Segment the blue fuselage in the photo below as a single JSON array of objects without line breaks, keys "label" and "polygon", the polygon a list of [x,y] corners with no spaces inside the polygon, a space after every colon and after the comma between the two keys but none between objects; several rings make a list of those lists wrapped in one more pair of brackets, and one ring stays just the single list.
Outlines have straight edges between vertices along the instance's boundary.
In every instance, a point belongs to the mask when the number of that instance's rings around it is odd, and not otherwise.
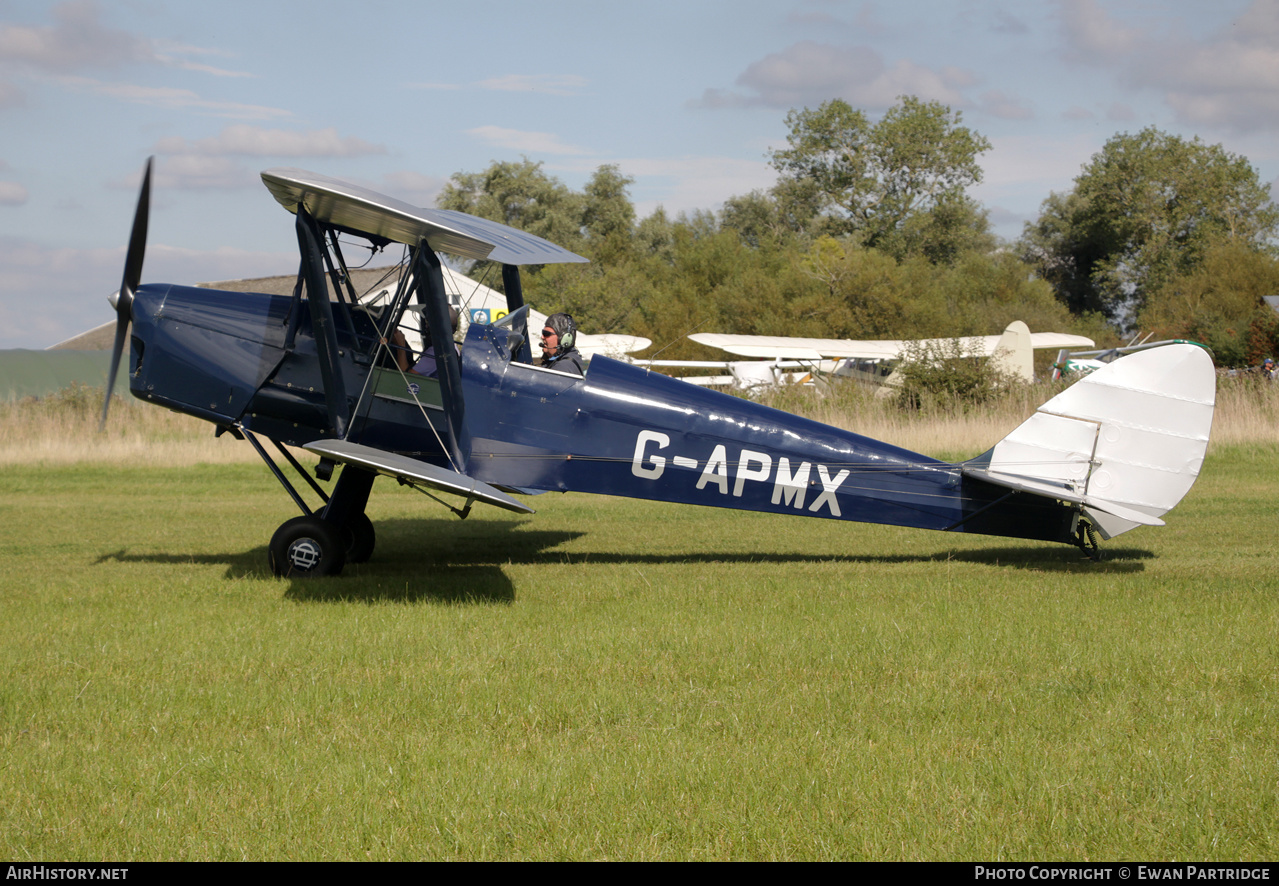
[{"label": "blue fuselage", "polygon": [[[364,314],[338,327],[339,364],[350,413],[349,440],[447,466],[445,435],[456,433],[464,473],[495,486],[528,491],[578,491],[738,509],[1069,542],[1074,511],[1063,504],[998,488],[964,476],[957,466],[610,359],[596,356],[584,378],[512,361],[505,329],[474,324],[461,351],[461,394],[454,407],[463,425],[450,430],[435,380],[402,375],[377,359],[377,333]],[[333,436],[309,316],[289,297],[150,284],[139,289],[134,301],[131,388],[136,396],[224,425],[239,427],[294,446]]]}]

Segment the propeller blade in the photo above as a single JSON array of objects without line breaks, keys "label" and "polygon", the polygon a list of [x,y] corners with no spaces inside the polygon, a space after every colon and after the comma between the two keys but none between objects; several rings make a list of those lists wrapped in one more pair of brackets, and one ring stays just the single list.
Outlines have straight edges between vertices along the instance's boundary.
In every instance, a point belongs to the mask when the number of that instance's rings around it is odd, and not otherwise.
[{"label": "propeller blade", "polygon": [[109,410],[110,402],[131,319],[131,309],[135,293],[140,281],[146,245],[153,160],[153,156],[147,162],[130,237],[120,291],[115,302],[117,318],[114,342],[99,430],[104,430]]}]

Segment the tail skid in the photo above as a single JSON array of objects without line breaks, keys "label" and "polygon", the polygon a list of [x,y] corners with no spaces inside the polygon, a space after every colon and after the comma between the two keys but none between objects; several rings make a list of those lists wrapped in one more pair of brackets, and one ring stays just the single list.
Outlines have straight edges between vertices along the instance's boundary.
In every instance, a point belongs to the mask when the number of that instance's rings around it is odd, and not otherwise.
[{"label": "tail skid", "polygon": [[1160,518],[1186,495],[1200,472],[1209,439],[1215,402],[1215,373],[1210,355],[1203,349],[1189,344],[1177,344],[1129,355],[1088,376],[1040,407],[1036,413],[988,452],[961,466],[965,475],[1008,488],[1075,503],[1106,540],[1139,525],[1164,525]]}]

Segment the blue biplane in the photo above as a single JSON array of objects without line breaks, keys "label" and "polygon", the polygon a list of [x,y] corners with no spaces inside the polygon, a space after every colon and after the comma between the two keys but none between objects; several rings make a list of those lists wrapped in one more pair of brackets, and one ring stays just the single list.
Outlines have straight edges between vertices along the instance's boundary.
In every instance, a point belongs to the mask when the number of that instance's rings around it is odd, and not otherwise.
[{"label": "blue biplane", "polygon": [[[152,170],[147,163],[120,290],[109,391],[129,341],[129,387],[137,398],[203,419],[251,443],[303,513],[279,526],[269,545],[270,567],[278,575],[332,575],[373,555],[375,531],[364,510],[379,474],[426,491],[465,518],[476,501],[523,514],[533,512],[518,496],[550,491],[578,491],[710,506],[1061,542],[1096,552],[1097,542],[1140,525],[1157,525],[1194,483],[1206,450],[1216,396],[1212,358],[1198,346],[1174,345],[1120,359],[1058,395],[989,452],[967,463],[950,464],[599,355],[582,376],[533,365],[519,267],[586,260],[538,237],[463,213],[415,207],[351,184],[296,169],[268,169],[261,177],[274,198],[295,216],[301,262],[291,297],[141,282]],[[509,314],[495,324],[472,323],[459,352],[453,343],[439,252],[500,264]],[[363,304],[350,285],[338,235],[382,247],[402,243],[406,267],[391,300]],[[393,354],[396,328],[417,321],[439,359],[438,379],[412,375]],[[325,504],[313,512],[264,442],[308,483]],[[328,494],[286,447],[301,447],[317,456],[316,477],[336,482]]]}]

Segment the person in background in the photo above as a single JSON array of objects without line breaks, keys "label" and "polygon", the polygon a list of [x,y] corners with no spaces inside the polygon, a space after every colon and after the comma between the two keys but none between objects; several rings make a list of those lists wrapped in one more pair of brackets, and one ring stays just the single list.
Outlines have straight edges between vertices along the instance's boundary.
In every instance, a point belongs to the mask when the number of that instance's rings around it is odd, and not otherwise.
[{"label": "person in background", "polygon": [[[419,375],[434,378],[438,377],[439,369],[433,344],[429,344],[421,356],[409,371]],[[449,310],[449,317],[453,335],[456,335],[459,319],[459,311],[450,305]],[[429,328],[424,325],[423,330],[424,343],[431,341]]]}]

